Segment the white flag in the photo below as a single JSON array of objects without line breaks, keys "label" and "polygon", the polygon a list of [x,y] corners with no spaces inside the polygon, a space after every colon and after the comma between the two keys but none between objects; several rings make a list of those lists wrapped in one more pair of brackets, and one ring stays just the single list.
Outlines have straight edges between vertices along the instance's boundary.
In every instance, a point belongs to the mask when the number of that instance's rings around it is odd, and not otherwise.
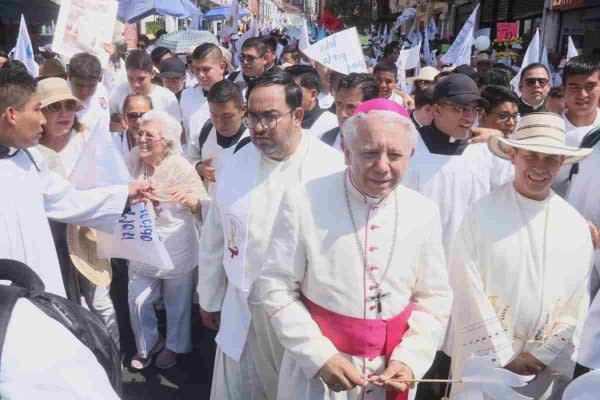
[{"label": "white flag", "polygon": [[33,50],[26,23],[23,15],[21,15],[20,27],[14,53],[13,59],[21,61],[26,67],[29,73],[34,77],[38,77],[39,73],[39,67],[34,58]]},{"label": "white flag", "polygon": [[356,26],[336,33],[329,36],[308,47],[302,51],[308,58],[312,59],[329,68],[345,75],[355,72],[358,73],[367,73],[367,68]]},{"label": "white flag", "polygon": [[382,39],[382,42],[385,44],[389,43],[388,42],[388,30],[387,23],[384,28]]},{"label": "white flag", "polygon": [[535,34],[530,43],[528,47],[522,62],[521,68],[518,73],[511,81],[511,85],[516,94],[520,96],[521,95],[520,91],[518,87],[520,82],[522,72],[524,68],[531,64],[540,62],[540,40],[539,29],[537,29]]},{"label": "white flag", "polygon": [[238,29],[240,9],[239,0],[232,0],[229,7],[228,16],[224,26],[225,34],[233,35],[238,33]]},{"label": "white flag", "polygon": [[402,49],[398,58],[396,65],[398,69],[397,83],[397,87],[408,93],[410,92],[407,87],[406,82],[406,70],[415,69],[415,76],[419,74],[420,70],[420,55],[421,43],[418,44],[408,49]]},{"label": "white flag", "polygon": [[302,24],[301,29],[298,46],[298,49],[302,51],[308,47],[310,46],[308,30],[306,19],[304,19]]},{"label": "white flag", "polygon": [[427,30],[430,38],[435,38],[435,36],[438,32],[438,31],[437,27],[433,18],[432,18],[429,23]]},{"label": "white flag", "polygon": [[578,56],[578,52],[570,35],[568,38],[568,45],[566,61],[568,62],[574,57]]},{"label": "white flag", "polygon": [[442,58],[442,62],[447,65],[457,66],[465,64],[470,66],[471,60],[471,53],[474,42],[474,37],[473,37],[475,22],[479,6],[478,4],[467,21],[464,25],[446,54]]},{"label": "white flag", "polygon": [[556,86],[556,84],[555,80],[552,75],[548,58],[547,49],[544,45],[544,47],[542,51],[542,53],[540,62],[546,67],[549,73],[550,77],[550,82],[551,86]]},{"label": "white flag", "polygon": [[425,61],[428,65],[433,67],[437,67],[437,62],[436,58],[432,54],[430,48],[430,44],[431,36],[430,32],[431,32],[429,28],[428,28],[424,30],[423,53]]},{"label": "white flag", "polygon": [[411,7],[412,8],[405,8],[402,13],[397,19],[392,29],[393,30],[397,29],[399,27],[406,22],[406,21],[415,17],[417,13],[416,9]]}]

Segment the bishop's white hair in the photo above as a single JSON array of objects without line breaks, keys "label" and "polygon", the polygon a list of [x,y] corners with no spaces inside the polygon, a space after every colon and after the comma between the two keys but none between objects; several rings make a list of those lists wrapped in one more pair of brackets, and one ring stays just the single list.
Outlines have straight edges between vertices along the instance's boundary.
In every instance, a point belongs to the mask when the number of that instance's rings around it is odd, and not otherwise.
[{"label": "bishop's white hair", "polygon": [[375,117],[382,120],[385,124],[390,123],[400,123],[407,131],[410,150],[414,150],[416,145],[417,137],[418,133],[414,123],[410,120],[394,112],[385,110],[374,110],[367,113],[360,113],[349,118],[345,122],[342,128],[343,139],[345,144],[351,147],[351,143],[355,140],[358,135],[360,127],[367,122],[367,117]]},{"label": "bishop's white hair", "polygon": [[182,127],[179,121],[178,121],[167,112],[158,110],[150,110],[143,115],[140,122],[142,127],[152,122],[159,124],[161,137],[171,142],[172,142],[172,151],[176,153],[182,153],[181,141]]}]

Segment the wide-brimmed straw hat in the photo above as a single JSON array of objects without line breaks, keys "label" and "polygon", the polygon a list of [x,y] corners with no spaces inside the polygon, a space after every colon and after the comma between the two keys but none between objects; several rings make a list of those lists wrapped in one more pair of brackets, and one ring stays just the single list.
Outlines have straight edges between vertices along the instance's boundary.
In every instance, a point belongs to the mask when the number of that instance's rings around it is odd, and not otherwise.
[{"label": "wide-brimmed straw hat", "polygon": [[66,100],[74,100],[78,105],[79,110],[83,109],[84,107],[83,103],[73,95],[67,81],[61,78],[51,77],[53,78],[47,78],[40,81],[37,86],[37,95],[39,96],[42,108],[46,107],[50,104]]},{"label": "wide-brimmed straw hat", "polygon": [[112,268],[109,259],[99,259],[97,256],[97,234],[93,229],[72,225],[68,225],[67,230],[67,243],[70,257],[73,264],[78,271],[94,284],[101,287],[108,287],[112,279]]},{"label": "wide-brimmed straw hat", "polygon": [[513,139],[509,139],[493,136],[488,143],[489,149],[496,155],[507,160],[511,158],[508,152],[509,147],[526,150],[539,153],[553,155],[562,155],[566,157],[564,164],[570,164],[578,162],[588,156],[592,151],[592,149],[571,147],[566,145],[565,138],[565,123],[562,117],[557,114],[548,112],[541,112],[537,113],[531,113],[524,116],[519,123]]},{"label": "wide-brimmed straw hat", "polygon": [[407,78],[406,81],[407,83],[411,84],[416,81],[419,80],[425,81],[429,81],[433,82],[434,81],[436,76],[441,72],[435,68],[430,66],[425,66],[427,67],[423,67],[417,76]]}]

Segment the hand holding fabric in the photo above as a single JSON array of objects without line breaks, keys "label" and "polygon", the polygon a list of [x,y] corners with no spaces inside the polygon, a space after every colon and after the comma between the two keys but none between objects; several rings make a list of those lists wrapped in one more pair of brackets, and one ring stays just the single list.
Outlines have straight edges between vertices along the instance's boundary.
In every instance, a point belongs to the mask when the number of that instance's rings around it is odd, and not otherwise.
[{"label": "hand holding fabric", "polygon": [[148,194],[154,192],[155,187],[147,182],[135,181],[128,185],[128,199],[131,205],[132,204],[138,203],[149,197]]},{"label": "hand holding fabric", "polygon": [[215,331],[218,331],[220,326],[220,312],[210,312],[206,311],[201,308],[200,309],[200,313],[203,325],[204,325],[208,328]]},{"label": "hand holding fabric", "polygon": [[205,179],[205,180],[213,182],[215,181],[215,169],[212,165],[212,158],[209,158],[196,165],[196,169],[199,175]]},{"label": "hand holding fabric", "polygon": [[542,362],[535,358],[532,354],[527,352],[524,352],[517,355],[517,357],[504,367],[506,369],[520,375],[528,375],[537,374],[543,370],[546,366]]}]

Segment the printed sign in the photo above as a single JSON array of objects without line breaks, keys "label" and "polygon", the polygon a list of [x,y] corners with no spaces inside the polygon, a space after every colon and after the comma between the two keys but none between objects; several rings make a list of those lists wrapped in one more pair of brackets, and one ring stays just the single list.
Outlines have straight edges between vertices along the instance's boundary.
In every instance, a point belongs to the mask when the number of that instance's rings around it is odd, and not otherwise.
[{"label": "printed sign", "polygon": [[94,54],[100,59],[102,66],[107,67],[109,54],[103,49],[103,45],[112,41],[118,5],[117,1],[113,0],[62,0],[51,50],[68,58],[80,52],[88,52]]},{"label": "printed sign", "polygon": [[518,28],[519,30],[518,21],[513,23],[497,23],[497,40],[502,41],[518,37]]},{"label": "printed sign", "polygon": [[350,73],[366,73],[367,69],[357,29],[354,27],[329,36],[322,40],[306,48],[303,52],[306,56],[333,70],[346,75]]}]

